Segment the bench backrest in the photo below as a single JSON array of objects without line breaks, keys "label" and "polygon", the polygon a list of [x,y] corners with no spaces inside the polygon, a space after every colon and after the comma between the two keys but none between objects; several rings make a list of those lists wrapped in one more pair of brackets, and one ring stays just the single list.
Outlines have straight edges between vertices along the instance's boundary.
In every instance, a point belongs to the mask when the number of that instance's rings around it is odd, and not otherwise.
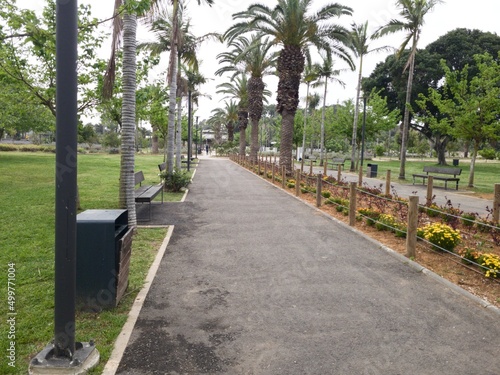
[{"label": "bench backrest", "polygon": [[430,166],[424,166],[423,171],[427,173],[436,173],[447,174],[457,176],[455,175],[460,175],[462,170],[461,168],[450,167]]},{"label": "bench backrest", "polygon": [[331,158],[333,159],[329,159],[328,162],[335,163],[344,163],[345,161],[345,159],[343,158]]},{"label": "bench backrest", "polygon": [[158,167],[160,171],[160,173],[164,171],[165,169],[166,171],[166,162],[163,163],[159,164],[158,163]]},{"label": "bench backrest", "polygon": [[135,172],[135,185],[140,184],[145,180],[144,175],[142,171],[137,171],[139,172]]}]

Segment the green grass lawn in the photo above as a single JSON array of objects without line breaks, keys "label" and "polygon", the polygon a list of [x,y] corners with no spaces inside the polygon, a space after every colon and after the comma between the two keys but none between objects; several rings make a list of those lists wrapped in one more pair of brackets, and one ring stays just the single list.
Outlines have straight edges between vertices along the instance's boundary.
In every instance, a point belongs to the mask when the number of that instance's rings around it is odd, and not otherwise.
[{"label": "green grass lawn", "polygon": [[[500,163],[492,161],[486,161],[477,162],[475,166],[474,177],[474,187],[469,189],[468,183],[470,172],[470,160],[460,160],[458,168],[462,168],[462,172],[460,176],[459,189],[484,194],[490,194],[494,192],[494,185],[500,182]],[[391,170],[391,181],[398,181],[400,164],[399,160],[384,160],[377,159],[373,160],[364,160],[364,171],[367,167],[367,163],[373,163],[378,165],[378,178],[385,178],[387,170]],[[437,165],[437,159],[429,159],[427,160],[408,160],[405,166],[405,178],[407,183],[410,184],[413,182],[412,174],[417,173],[421,174],[425,165]]]},{"label": "green grass lawn", "polygon": [[[0,347],[2,351],[0,374],[26,374],[30,358],[48,344],[53,337],[54,315],[54,244],[55,154],[38,153],[0,152],[0,262],[1,268],[0,277],[2,301],[0,325]],[[127,314],[163,239],[168,229],[139,229],[134,239],[128,293],[116,309],[97,314],[77,312],[76,341],[94,340],[101,355],[100,366],[92,373],[99,374],[110,355],[113,343],[127,318]],[[118,208],[118,192],[120,155],[87,154],[78,156],[78,184],[82,210],[91,209]],[[7,318],[8,306],[7,289],[8,263],[15,263],[15,309],[17,313],[15,329],[16,357],[16,368],[10,367],[4,355],[9,347]],[[157,164],[162,162],[162,156],[142,155],[136,157],[136,170],[143,170],[147,184],[159,183]],[[166,200],[179,200],[181,195],[165,194]]]},{"label": "green grass lawn", "polygon": [[[470,159],[460,159],[458,167],[462,169],[459,185],[459,189],[481,194],[491,195],[494,191],[494,185],[500,183],[500,162],[496,161],[487,161],[481,160],[475,163],[474,178],[474,187],[468,187],[470,172]],[[405,168],[405,180],[398,180],[399,175],[400,163],[398,159],[381,159],[377,158],[373,160],[364,160],[363,167],[363,173],[366,174],[367,166],[368,163],[377,164],[378,170],[377,178],[385,179],[388,170],[391,170],[391,180],[400,183],[413,184],[412,174],[423,174],[423,166],[437,166],[437,159],[411,159],[406,161]],[[310,164],[306,159],[304,166],[304,171],[308,172]],[[350,160],[345,161],[345,170],[348,171],[350,166]],[[335,176],[335,172],[329,169],[328,174]],[[300,163],[296,162],[295,167],[300,169]],[[318,167],[320,163],[316,163],[313,167]],[[450,163],[449,167],[452,167],[450,159]],[[416,180],[421,183],[421,179]]]}]

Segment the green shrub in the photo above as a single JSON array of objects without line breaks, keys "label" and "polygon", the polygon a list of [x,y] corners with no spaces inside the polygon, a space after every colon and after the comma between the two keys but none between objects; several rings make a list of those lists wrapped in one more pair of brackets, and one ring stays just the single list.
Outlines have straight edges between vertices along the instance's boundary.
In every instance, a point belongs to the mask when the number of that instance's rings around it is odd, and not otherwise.
[{"label": "green shrub", "polygon": [[322,196],[327,199],[330,198],[331,194],[329,191],[322,191]]},{"label": "green shrub", "polygon": [[0,151],[18,151],[18,147],[16,145],[12,144],[0,144]]},{"label": "green shrub", "polygon": [[461,220],[462,224],[467,227],[472,227],[474,224],[476,218],[476,214],[472,213],[464,213],[463,215],[462,213]]},{"label": "green shrub", "polygon": [[388,214],[381,214],[378,219],[378,220],[375,224],[376,229],[380,230],[381,231],[385,230],[390,231],[394,231],[393,227],[395,229],[397,225],[396,220],[392,215]]},{"label": "green shrub", "polygon": [[370,226],[374,226],[376,221],[378,220],[381,214],[379,211],[374,210],[366,208],[362,208],[358,209],[358,214],[365,218],[366,222],[366,224]]},{"label": "green shrub", "polygon": [[171,174],[165,171],[160,174],[161,177],[164,181],[164,186],[167,191],[178,192],[182,190],[180,189],[187,188],[191,181],[191,176],[189,172],[180,170],[176,168]]},{"label": "green shrub", "polygon": [[481,157],[487,160],[494,160],[496,157],[496,151],[492,148],[486,148],[482,150],[481,150],[478,152]]}]

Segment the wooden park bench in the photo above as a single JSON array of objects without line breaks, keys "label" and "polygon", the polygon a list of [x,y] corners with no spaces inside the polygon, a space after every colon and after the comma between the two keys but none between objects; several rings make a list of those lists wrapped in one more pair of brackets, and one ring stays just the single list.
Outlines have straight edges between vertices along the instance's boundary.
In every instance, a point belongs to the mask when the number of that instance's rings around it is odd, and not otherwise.
[{"label": "wooden park bench", "polygon": [[137,171],[139,172],[135,172],[135,185],[139,185],[139,187],[135,189],[134,193],[135,197],[135,203],[149,203],[149,220],[151,220],[151,203],[157,195],[161,192],[162,196],[162,204],[163,202],[163,183],[155,185],[142,185],[142,182],[145,181],[144,175],[142,171]]},{"label": "wooden park bench", "polygon": [[311,161],[315,163],[317,161],[318,157],[315,155],[304,155],[304,161],[306,161],[311,162]]},{"label": "wooden park bench", "polygon": [[[424,166],[423,169],[424,174],[413,174],[413,184],[415,184],[415,178],[422,178],[424,186],[426,184],[426,180],[429,176],[433,176],[433,180],[439,180],[445,182],[445,191],[447,188],[447,183],[451,181],[456,183],[456,190],[458,190],[459,178],[456,177],[461,174],[462,168],[452,167],[430,166]],[[452,176],[454,177],[447,177]]]},{"label": "wooden park bench", "polygon": [[344,158],[334,158],[330,159],[326,159],[327,161],[327,168],[334,169],[338,169],[338,166],[341,165],[343,169],[344,168],[345,160]]}]

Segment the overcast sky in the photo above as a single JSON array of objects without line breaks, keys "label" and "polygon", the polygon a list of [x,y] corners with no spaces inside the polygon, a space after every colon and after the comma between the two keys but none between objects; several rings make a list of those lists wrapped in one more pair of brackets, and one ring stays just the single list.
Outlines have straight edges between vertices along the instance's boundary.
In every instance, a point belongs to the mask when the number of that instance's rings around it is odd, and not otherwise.
[{"label": "overcast sky", "polygon": [[[459,27],[493,32],[498,34],[500,30],[500,24],[498,17],[499,6],[497,0],[477,0],[472,2],[464,0],[448,0],[437,5],[433,12],[426,17],[419,48],[424,47],[448,32]],[[198,36],[210,32],[223,32],[234,23],[232,19],[232,14],[247,9],[250,4],[263,3],[272,8],[277,2],[273,0],[264,1],[254,0],[214,0],[215,4],[211,7],[204,5],[198,6],[196,0],[187,0],[187,12],[192,21],[192,32]],[[337,0],[333,1],[313,0],[312,7],[313,11],[329,3],[338,2],[349,6],[354,9],[353,18],[345,17],[341,23],[345,26],[349,26],[352,22],[361,23],[368,21],[370,29],[374,30],[394,18],[398,18],[398,11],[393,0]],[[215,42],[203,44],[198,53],[199,59],[203,61],[201,67],[202,74],[211,80],[200,88],[200,92],[212,95],[212,100],[201,98],[197,113],[200,117],[200,121],[209,117],[212,109],[223,106],[220,96],[215,95],[216,85],[228,80],[224,77],[215,77],[214,73],[218,66],[216,55],[224,50],[223,45]],[[347,72],[338,77],[346,83],[346,88],[333,84],[328,85],[327,104],[341,102],[349,98],[354,98],[356,91],[356,72]],[[109,17],[112,13],[114,0],[80,0],[79,3],[91,3],[95,16],[102,19]],[[368,76],[373,70],[376,64],[384,60],[388,53],[373,53],[366,58],[363,72],[363,76]],[[404,33],[400,33],[378,40],[374,46],[389,45],[396,48],[400,45],[404,37]],[[265,78],[268,88],[273,94],[270,103],[276,103],[276,91],[277,79]],[[41,8],[44,2],[29,0],[18,0],[18,5]],[[139,33],[139,39],[148,39],[148,35],[143,29]],[[299,94],[302,102],[305,95],[305,86],[301,88]],[[103,48],[107,57],[110,43],[108,41]],[[341,69],[347,67],[339,61],[335,68]],[[163,71],[159,70],[155,73],[164,76]]]}]

